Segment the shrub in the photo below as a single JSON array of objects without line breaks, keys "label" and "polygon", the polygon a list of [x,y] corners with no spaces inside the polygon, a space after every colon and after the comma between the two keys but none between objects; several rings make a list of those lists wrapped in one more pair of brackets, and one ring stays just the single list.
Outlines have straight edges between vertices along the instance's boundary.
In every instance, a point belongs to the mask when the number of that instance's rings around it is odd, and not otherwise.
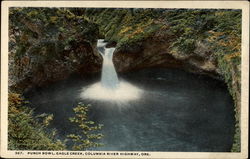
[{"label": "shrub", "polygon": [[[65,143],[61,141],[56,139],[56,130],[48,131],[47,127],[49,123],[53,116],[44,114],[41,116],[34,116],[33,110],[24,105],[28,103],[24,101],[20,94],[14,93],[9,93],[8,126],[8,149],[13,150],[65,150]],[[43,122],[38,122],[40,117],[43,117]]]},{"label": "shrub", "polygon": [[81,103],[79,103],[77,107],[73,108],[74,112],[75,112],[75,116],[71,118],[69,118],[70,122],[71,122],[77,125],[78,129],[77,133],[68,135],[67,137],[73,142],[72,150],[85,150],[92,147],[97,147],[102,146],[102,144],[95,142],[103,137],[103,134],[96,132],[101,129],[103,125],[101,124],[97,124],[96,126],[95,122],[88,120],[88,116],[89,106],[91,105],[85,105]]}]

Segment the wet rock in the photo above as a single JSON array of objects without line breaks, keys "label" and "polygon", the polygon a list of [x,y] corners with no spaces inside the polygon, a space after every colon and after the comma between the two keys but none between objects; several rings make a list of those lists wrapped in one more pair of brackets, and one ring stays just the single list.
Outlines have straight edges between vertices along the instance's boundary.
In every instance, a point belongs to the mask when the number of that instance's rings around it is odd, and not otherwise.
[{"label": "wet rock", "polygon": [[[144,41],[139,43],[137,47],[133,45],[119,50],[115,52],[113,61],[117,71],[120,72],[149,67],[161,67],[178,68],[186,70],[192,72],[200,74],[206,74],[211,76],[215,78],[222,79],[218,71],[216,62],[213,58],[209,58],[211,53],[207,45],[206,45],[201,42],[198,43],[194,54],[184,54],[176,52],[170,52],[170,43],[169,38],[165,37],[160,33],[156,33],[155,36],[149,38]],[[163,35],[168,36],[168,33]]]},{"label": "wet rock", "polygon": [[[71,47],[70,50],[62,50],[64,51],[59,53],[58,52],[59,56],[52,57],[52,59],[46,59],[45,55],[41,56],[25,56],[17,60],[10,60],[10,82],[9,86],[11,89],[28,91],[31,88],[35,86],[43,86],[48,84],[54,82],[65,79],[74,73],[84,74],[89,73],[97,72],[101,70],[102,60],[101,56],[97,52],[95,48],[89,43],[85,41],[80,41]],[[10,59],[14,58],[10,56]]]},{"label": "wet rock", "polygon": [[117,43],[115,41],[111,41],[107,43],[106,48],[116,47]]}]

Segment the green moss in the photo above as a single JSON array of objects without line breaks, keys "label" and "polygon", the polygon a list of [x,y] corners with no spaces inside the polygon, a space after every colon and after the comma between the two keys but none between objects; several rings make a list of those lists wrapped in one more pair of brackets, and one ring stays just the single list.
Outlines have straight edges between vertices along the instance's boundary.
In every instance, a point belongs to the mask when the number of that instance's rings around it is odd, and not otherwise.
[{"label": "green moss", "polygon": [[[45,50],[45,57],[48,59],[58,58],[65,48],[70,48],[73,43],[83,37],[91,43],[95,42],[97,38],[103,37],[107,40],[117,42],[117,50],[122,49],[131,48],[142,44],[144,40],[154,36],[156,32],[169,38],[168,43],[171,46],[169,51],[181,54],[192,55],[197,46],[197,42],[204,41],[209,45],[210,53],[209,58],[215,59],[218,64],[219,71],[227,85],[230,93],[235,102],[235,113],[236,127],[234,143],[231,151],[240,152],[240,109],[236,102],[238,100],[236,94],[240,92],[234,88],[233,80],[236,80],[236,84],[240,86],[241,71],[237,69],[241,62],[241,12],[240,10],[184,9],[172,9],[168,10],[156,9],[134,9],[130,8],[126,9],[113,8],[83,9],[80,14],[78,9],[69,9],[61,8],[57,9],[39,8],[16,8],[10,10],[10,30],[18,29],[21,34],[17,34],[15,38],[18,41],[16,46],[17,50],[16,59],[26,55],[28,50],[37,56],[43,55]],[[17,19],[24,19],[34,24],[34,27],[28,27]],[[62,43],[55,43],[61,35],[64,39]],[[43,24],[45,32],[39,31],[39,24]],[[22,39],[27,39],[41,42],[34,44]],[[33,51],[29,48],[33,46]]]},{"label": "green moss", "polygon": [[42,120],[43,118],[44,123],[38,121],[41,120],[41,116],[34,116],[33,110],[29,109],[25,104],[26,104],[24,100],[20,95],[20,94],[13,93],[9,93],[9,102],[8,121],[9,125],[8,126],[8,149],[13,150],[64,150],[65,148],[65,144],[59,140],[56,139],[56,132],[54,131],[48,131],[47,127],[49,118],[51,118],[52,117],[47,115],[43,115]]},{"label": "green moss", "polygon": [[[78,15],[74,14],[75,9],[55,8],[10,8],[10,30],[16,41],[14,48],[17,50],[15,56],[21,57],[25,55],[29,55],[30,53],[34,56],[35,55],[43,54],[46,60],[52,60],[58,58],[63,51],[62,48],[66,48],[71,46],[74,40],[84,39],[90,43],[94,43],[99,35],[99,31],[98,26],[94,23],[85,18],[86,16],[82,15]],[[61,45],[59,49],[57,47],[58,42]],[[45,50],[41,49],[45,47],[46,52],[40,52]]]},{"label": "green moss", "polygon": [[161,27],[161,24],[155,24],[153,18],[159,16],[159,15],[154,14],[156,10],[148,9],[137,9],[135,12],[134,9],[93,9],[95,10],[87,14],[87,16],[92,17],[93,17],[94,21],[99,24],[100,28],[100,32],[101,32],[105,35],[105,39],[109,41],[113,41],[117,42],[117,49],[121,49],[140,41],[149,37]]},{"label": "green moss", "polygon": [[232,151],[236,152],[240,152],[240,135],[239,118],[240,114],[237,102],[236,91],[232,84],[233,78],[237,80],[236,84],[240,86],[240,79],[241,73],[237,69],[241,62],[240,54],[241,50],[241,10],[223,10],[201,9],[203,10],[195,9],[174,9],[170,10],[150,9],[97,9],[99,10],[94,10],[87,16],[95,16],[94,21],[99,24],[101,30],[104,34],[106,40],[115,41],[117,42],[117,49],[124,49],[139,45],[146,39],[154,35],[155,32],[160,32],[163,34],[167,31],[166,35],[171,35],[170,44],[170,52],[175,52],[175,53],[192,55],[197,47],[196,45],[198,41],[204,41],[209,45],[212,52],[210,56],[217,61],[220,73],[224,79],[228,86],[228,89],[235,102],[235,122],[236,120],[235,128],[236,128],[233,148],[232,146]]},{"label": "green moss", "polygon": [[[57,138],[57,134],[55,129],[48,128],[50,121],[53,120],[53,115],[44,114],[36,115],[35,117],[33,110],[29,108],[28,104],[20,94],[10,92],[9,95],[8,128],[8,149],[11,150],[67,150],[65,149],[74,150],[86,150],[86,148],[101,146],[103,145],[96,142],[104,136],[96,131],[101,129],[103,125],[94,123],[93,121],[88,120],[88,116],[89,106],[84,105],[80,103],[77,107],[74,108],[75,115],[69,120],[78,127],[78,131],[74,134],[67,135],[67,140],[62,141]],[[66,146],[69,141],[73,141],[73,146]]]},{"label": "green moss", "polygon": [[175,10],[171,11],[166,11],[166,19],[170,26],[169,30],[174,33],[175,37],[172,41],[171,47],[171,51],[180,53],[185,54],[193,54],[196,47],[196,41],[206,41],[212,51],[211,57],[215,58],[218,64],[219,71],[228,87],[228,89],[235,103],[235,128],[234,143],[232,147],[231,151],[236,152],[240,152],[240,111],[239,113],[240,107],[237,103],[240,99],[236,95],[238,90],[236,90],[235,85],[239,85],[240,88],[240,81],[241,75],[240,70],[236,69],[240,66],[241,60],[241,19],[241,11],[237,10]]}]

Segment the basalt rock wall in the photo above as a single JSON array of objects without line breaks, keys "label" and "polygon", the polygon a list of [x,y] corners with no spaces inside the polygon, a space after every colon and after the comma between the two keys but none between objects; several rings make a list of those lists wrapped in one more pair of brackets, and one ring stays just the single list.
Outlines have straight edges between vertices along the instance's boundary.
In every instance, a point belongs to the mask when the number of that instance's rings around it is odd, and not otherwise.
[{"label": "basalt rock wall", "polygon": [[205,74],[217,79],[223,80],[228,86],[229,91],[235,101],[236,123],[235,143],[231,151],[240,151],[240,131],[239,127],[241,75],[240,65],[241,63],[241,11],[237,10],[217,10],[157,9],[107,9],[103,8],[95,9],[80,9],[74,8],[70,9],[56,8],[58,9],[40,8],[16,8],[10,10],[9,49],[9,87],[12,89],[22,90],[27,90],[35,86],[42,86],[52,82],[64,79],[73,73],[79,73],[82,75],[101,71],[102,59],[95,48],[97,39],[104,37],[111,47],[116,45],[116,49],[113,60],[115,67],[118,72],[125,72],[150,67],[164,67],[179,68],[191,72],[199,74]]},{"label": "basalt rock wall", "polygon": [[33,9],[25,8],[20,9],[18,8],[14,8],[10,10],[10,27],[9,34],[10,38],[9,45],[9,86],[10,90],[28,91],[31,88],[38,86],[43,86],[53,82],[65,79],[74,73],[78,73],[83,76],[87,73],[93,73],[101,71],[102,58],[96,49],[96,39],[98,39],[99,31],[97,24],[89,22],[82,17],[72,14],[66,10],[62,9],[45,9],[37,8]]}]

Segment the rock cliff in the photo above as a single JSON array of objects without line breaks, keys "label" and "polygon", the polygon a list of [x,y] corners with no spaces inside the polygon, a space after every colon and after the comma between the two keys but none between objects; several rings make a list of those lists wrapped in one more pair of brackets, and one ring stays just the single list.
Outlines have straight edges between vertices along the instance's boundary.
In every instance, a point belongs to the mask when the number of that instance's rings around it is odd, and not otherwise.
[{"label": "rock cliff", "polygon": [[[35,86],[41,86],[53,82],[67,78],[70,75],[74,73],[81,73],[79,74],[98,72],[101,68],[102,59],[95,47],[99,32],[97,25],[86,20],[80,16],[76,16],[66,10],[60,9],[38,9],[40,8],[32,9],[25,8],[19,9],[18,8],[11,10],[10,15],[11,19],[10,24],[10,34],[9,69],[9,87],[12,89],[26,91]],[[64,20],[63,24],[61,20]]]},{"label": "rock cliff", "polygon": [[153,9],[77,9],[21,8],[10,9],[9,73],[9,88],[19,90],[27,90],[32,87],[45,85],[49,83],[67,78],[71,73],[91,73],[101,71],[102,59],[95,48],[96,40],[102,37],[109,42],[109,46],[117,45],[113,61],[118,72],[124,72],[149,67],[170,67],[183,69],[194,73],[205,74],[217,79],[223,80],[228,85],[228,89],[232,96],[235,102],[236,122],[236,128],[235,143],[231,151],[240,151],[240,131],[239,127],[241,75],[240,62],[241,64],[241,12],[238,10],[215,10]]},{"label": "rock cliff", "polygon": [[112,43],[116,43],[116,51],[114,55],[114,62],[116,69],[120,72],[133,70],[148,67],[173,67],[200,74],[205,74],[217,79],[224,81],[227,85],[230,93],[235,103],[235,113],[236,125],[235,142],[231,151],[240,151],[240,130],[239,126],[240,120],[239,116],[241,107],[240,103],[241,79],[241,10],[214,10],[170,9],[166,10],[160,9],[95,9],[84,12],[92,20],[99,24],[100,29],[106,40]]}]

